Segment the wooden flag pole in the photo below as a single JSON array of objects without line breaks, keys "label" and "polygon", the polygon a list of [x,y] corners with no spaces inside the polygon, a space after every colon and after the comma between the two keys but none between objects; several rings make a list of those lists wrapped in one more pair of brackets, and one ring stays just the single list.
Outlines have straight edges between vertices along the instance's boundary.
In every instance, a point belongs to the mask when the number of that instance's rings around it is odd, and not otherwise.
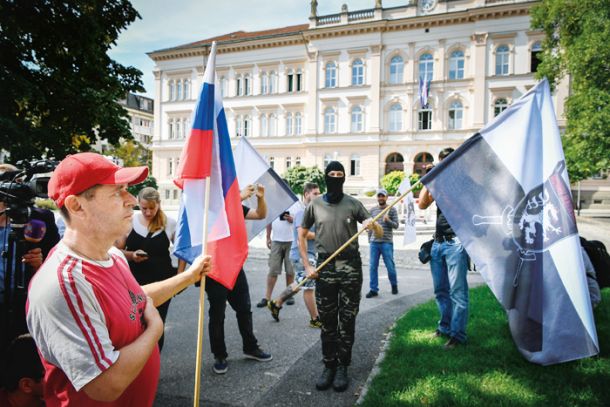
[{"label": "wooden flag pole", "polygon": [[[205,292],[206,278],[204,274],[201,280],[200,284],[198,322],[197,339],[196,366],[194,392],[194,398],[193,403],[194,407],[199,407],[200,397],[200,390],[202,363],[203,339],[203,330],[205,315],[204,311],[205,307]],[[211,181],[210,176],[206,180],[204,203],[204,219],[202,243],[202,256],[207,255],[208,218],[209,210],[210,187]]]},{"label": "wooden flag pole", "polygon": [[[331,261],[344,250],[367,229],[362,228],[345,243],[316,268],[315,272],[317,273],[321,270]],[[376,222],[380,218],[386,214],[389,210],[406,197],[407,194],[415,189],[422,181],[418,181],[410,187],[411,188],[406,191],[395,200],[388,206],[377,215],[373,218],[371,222]],[[293,289],[293,293],[295,293],[310,279],[306,277]]]}]

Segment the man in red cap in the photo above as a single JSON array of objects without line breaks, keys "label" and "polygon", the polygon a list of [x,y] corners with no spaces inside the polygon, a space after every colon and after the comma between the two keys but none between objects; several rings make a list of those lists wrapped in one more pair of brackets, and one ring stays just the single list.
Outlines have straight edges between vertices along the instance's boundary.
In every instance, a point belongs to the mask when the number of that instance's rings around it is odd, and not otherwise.
[{"label": "man in red cap", "polygon": [[67,227],[63,238],[52,251],[31,282],[28,296],[27,317],[28,326],[40,352],[45,370],[45,401],[47,406],[152,406],[156,392],[160,363],[157,342],[163,331],[163,323],[155,308],[189,285],[198,281],[210,268],[210,256],[197,258],[188,270],[169,279],[140,287],[130,272],[126,259],[113,245],[114,240],[125,235],[131,227],[133,211],[136,200],[127,190],[127,186],[142,182],[149,172],[146,167],[120,168],[99,154],[81,153],[66,157],[55,170],[48,187],[49,195],[59,207]]}]

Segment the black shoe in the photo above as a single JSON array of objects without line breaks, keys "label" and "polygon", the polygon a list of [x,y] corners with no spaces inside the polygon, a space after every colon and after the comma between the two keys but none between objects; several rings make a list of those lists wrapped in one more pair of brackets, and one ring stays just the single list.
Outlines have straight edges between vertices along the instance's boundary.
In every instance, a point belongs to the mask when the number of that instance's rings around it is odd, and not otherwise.
[{"label": "black shoe", "polygon": [[266,298],[262,298],[261,301],[256,304],[257,309],[258,308],[262,308],[267,306],[268,302]]},{"label": "black shoe", "polygon": [[327,390],[333,383],[333,381],[335,377],[336,369],[327,367],[325,367],[321,375],[318,379],[316,383],[316,389],[319,390]]},{"label": "black shoe", "polygon": [[445,350],[449,350],[453,349],[459,345],[463,344],[455,338],[453,337],[451,337],[445,344],[443,347]]},{"label": "black shoe", "polygon": [[347,373],[347,366],[339,365],[337,368],[333,383],[333,387],[335,391],[340,392],[345,391],[348,387],[349,383],[349,379]]},{"label": "black shoe", "polygon": [[270,300],[267,304],[267,307],[270,311],[272,316],[276,322],[279,322],[279,314],[282,307],[279,307],[274,300]]},{"label": "black shoe", "polygon": [[378,293],[374,291],[369,291],[365,296],[366,298],[370,298],[378,296]]},{"label": "black shoe", "polygon": [[228,364],[226,359],[222,358],[216,358],[213,367],[213,371],[217,374],[223,374],[227,372],[228,370]]},{"label": "black shoe", "polygon": [[273,359],[271,354],[265,353],[262,349],[258,348],[251,352],[244,352],[245,357],[251,359],[256,360],[262,362],[267,362],[272,360]]},{"label": "black shoe", "polygon": [[393,285],[392,287],[392,291],[391,291],[393,295],[399,294],[398,293],[398,289],[396,285]]},{"label": "black shoe", "polygon": [[443,333],[438,329],[430,336],[434,339],[444,337],[449,337],[448,335]]},{"label": "black shoe", "polygon": [[292,298],[287,299],[285,303],[287,304],[285,305],[294,305],[295,303],[295,302],[294,298],[290,297]]}]

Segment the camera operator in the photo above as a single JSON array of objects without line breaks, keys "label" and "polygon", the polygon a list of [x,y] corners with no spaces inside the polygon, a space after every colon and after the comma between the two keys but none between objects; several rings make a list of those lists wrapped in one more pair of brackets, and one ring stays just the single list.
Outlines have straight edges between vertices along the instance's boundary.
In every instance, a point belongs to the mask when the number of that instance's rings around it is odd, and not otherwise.
[{"label": "camera operator", "polygon": [[[16,246],[10,247],[9,242],[9,236],[12,230],[11,221],[8,215],[9,198],[0,192],[0,248],[2,252],[0,263],[0,350],[4,350],[14,337],[27,332],[27,327],[25,319],[25,304],[28,284],[31,277],[40,267],[49,252],[60,240],[53,214],[50,210],[38,208],[30,208],[28,223],[25,228],[25,251],[20,261],[13,260],[11,264],[8,263],[10,257],[15,260]],[[0,177],[8,172],[19,172],[17,168],[10,164],[0,164]],[[12,250],[12,256],[8,256],[8,250]],[[11,272],[11,276],[6,275],[7,271]],[[20,183],[19,178],[13,182]],[[10,285],[6,286],[7,281],[10,281]]]}]

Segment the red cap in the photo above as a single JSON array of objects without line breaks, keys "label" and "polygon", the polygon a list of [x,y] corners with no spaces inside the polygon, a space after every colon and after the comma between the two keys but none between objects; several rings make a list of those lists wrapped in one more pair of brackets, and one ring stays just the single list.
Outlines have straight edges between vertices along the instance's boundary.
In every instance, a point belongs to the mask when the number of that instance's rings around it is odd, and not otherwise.
[{"label": "red cap", "polygon": [[53,173],[48,184],[48,196],[53,199],[59,208],[63,206],[66,198],[71,195],[77,195],[96,185],[108,185],[127,184],[132,185],[137,184],[145,180],[148,175],[148,169],[146,166],[138,167],[119,167],[102,155],[87,152],[67,156],[57,167]]}]

